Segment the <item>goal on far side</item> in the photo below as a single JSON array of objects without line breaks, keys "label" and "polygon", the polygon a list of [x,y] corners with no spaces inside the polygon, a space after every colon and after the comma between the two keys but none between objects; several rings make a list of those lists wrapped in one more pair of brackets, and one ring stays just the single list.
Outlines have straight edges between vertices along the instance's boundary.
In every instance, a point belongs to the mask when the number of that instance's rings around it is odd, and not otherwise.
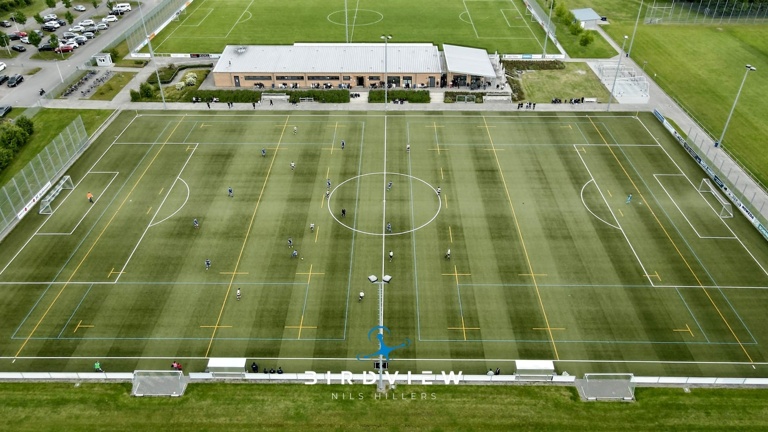
[{"label": "goal on far side", "polygon": [[52,203],[57,196],[64,190],[73,190],[74,186],[73,182],[70,176],[67,175],[62,177],[60,181],[41,199],[40,203],[39,214],[52,214],[53,210]]},{"label": "goal on far side", "polygon": [[139,397],[142,396],[165,396],[178,397],[183,395],[187,386],[187,382],[182,371],[177,370],[169,371],[137,370],[134,373],[131,395]]},{"label": "goal on far side", "polygon": [[729,201],[718,192],[713,184],[709,178],[703,178],[699,186],[698,192],[702,193],[711,193],[716,199],[720,205],[719,212],[720,218],[732,218],[734,214],[733,213],[733,208],[731,202]]},{"label": "goal on far side", "polygon": [[584,379],[576,380],[576,386],[582,398],[588,401],[635,401],[635,384],[633,380],[633,374],[629,373],[588,373],[584,375]]}]

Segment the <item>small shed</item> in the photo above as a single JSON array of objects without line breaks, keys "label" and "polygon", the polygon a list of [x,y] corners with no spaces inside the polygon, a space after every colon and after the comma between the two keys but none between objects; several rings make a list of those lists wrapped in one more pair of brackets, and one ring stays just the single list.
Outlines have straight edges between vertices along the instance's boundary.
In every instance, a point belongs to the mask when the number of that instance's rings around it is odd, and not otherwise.
[{"label": "small shed", "polygon": [[542,381],[551,381],[555,373],[554,361],[545,360],[516,360],[515,365],[516,369],[515,374],[519,380]]},{"label": "small shed", "polygon": [[575,9],[571,11],[574,15],[576,21],[579,22],[581,27],[585,29],[593,29],[597,28],[598,23],[601,19],[601,16],[595,12],[592,8],[584,8],[582,9]]},{"label": "small shed", "polygon": [[109,53],[100,53],[93,55],[93,57],[96,63],[96,66],[103,67],[110,67],[114,66],[114,62],[112,61],[111,56]]},{"label": "small shed", "polygon": [[247,358],[210,358],[205,372],[216,373],[242,373],[246,372]]}]

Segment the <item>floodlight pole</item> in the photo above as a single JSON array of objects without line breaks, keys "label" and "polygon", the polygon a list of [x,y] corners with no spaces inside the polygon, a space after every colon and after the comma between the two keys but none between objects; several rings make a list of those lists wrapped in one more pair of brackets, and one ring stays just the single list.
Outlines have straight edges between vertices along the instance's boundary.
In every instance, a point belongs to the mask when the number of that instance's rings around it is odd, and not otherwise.
[{"label": "floodlight pole", "polygon": [[384,75],[385,79],[384,81],[385,89],[384,87],[385,93],[385,110],[387,110],[388,100],[388,78],[387,61],[388,45],[388,41],[393,37],[390,35],[382,35],[380,38],[384,40],[385,45],[384,56]]},{"label": "floodlight pole", "polygon": [[543,50],[543,59],[546,59],[547,45],[549,37],[551,26],[551,16],[554,3],[554,0],[550,0],[549,3],[550,3],[550,7],[549,11],[547,28],[545,30],[545,42]]},{"label": "floodlight pole", "polygon": [[632,41],[631,39],[629,50],[628,48],[627,56],[629,57],[631,54],[632,49],[637,29],[638,29],[639,21],[641,14],[642,9],[644,0],[641,0],[640,6],[639,8],[637,17],[632,36]]},{"label": "floodlight pole", "polygon": [[160,79],[158,67],[156,62],[154,58],[154,54],[151,43],[150,36],[147,30],[143,13],[141,6],[141,2],[139,2],[139,7],[141,18],[142,24],[147,40],[148,46],[150,53],[150,58],[153,63],[155,67],[155,71],[156,77],[158,81],[158,86],[160,90],[161,97],[163,104],[163,108],[167,109],[166,101],[164,96],[164,92],[162,88],[162,84]]},{"label": "floodlight pole", "polygon": [[625,45],[629,36],[625,35],[621,50],[619,54],[619,59],[617,65],[616,73],[614,79],[610,94],[609,95],[609,99],[606,111],[610,111],[611,104],[614,94],[615,88],[619,73]]},{"label": "floodlight pole", "polygon": [[348,9],[347,0],[345,0],[344,4],[345,20],[345,39],[348,44],[349,42],[349,38],[348,19]]},{"label": "floodlight pole", "polygon": [[733,104],[719,140],[715,142],[715,147],[717,147],[722,143],[727,129],[735,109],[737,103],[749,72],[753,72],[756,71],[756,68],[748,64],[747,63],[745,73],[742,81]]}]

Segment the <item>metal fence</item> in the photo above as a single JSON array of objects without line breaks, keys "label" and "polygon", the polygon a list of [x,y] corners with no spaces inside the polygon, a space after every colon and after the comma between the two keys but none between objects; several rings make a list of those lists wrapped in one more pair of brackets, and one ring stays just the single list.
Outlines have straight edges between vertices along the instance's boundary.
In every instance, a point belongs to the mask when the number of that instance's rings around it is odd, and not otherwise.
[{"label": "metal fence", "polygon": [[727,24],[731,23],[736,24],[768,23],[768,4],[758,3],[742,0],[703,0],[696,2],[677,0],[654,0],[647,9],[644,22],[650,24]]},{"label": "metal fence", "polygon": [[5,185],[0,190],[0,240],[4,237],[17,220],[22,218],[37,202],[45,192],[79,156],[87,148],[88,136],[82,119],[79,115],[76,119]]},{"label": "metal fence", "polygon": [[147,43],[147,38],[152,39],[163,26],[182,9],[192,1],[188,0],[163,0],[155,7],[149,11],[145,10],[137,11],[144,16],[128,30],[125,33],[130,53],[140,51]]}]

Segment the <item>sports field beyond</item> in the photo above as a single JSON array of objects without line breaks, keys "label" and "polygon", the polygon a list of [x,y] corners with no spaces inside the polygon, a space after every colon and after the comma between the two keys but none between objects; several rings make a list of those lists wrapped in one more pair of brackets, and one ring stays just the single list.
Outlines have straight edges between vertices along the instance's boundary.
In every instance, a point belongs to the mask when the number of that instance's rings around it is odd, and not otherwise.
[{"label": "sports field beyond", "polygon": [[[481,374],[489,367],[511,370],[513,359],[551,359],[570,373],[608,371],[658,375],[765,376],[765,314],[768,247],[743,218],[721,219],[719,204],[711,194],[697,192],[703,175],[649,114],[495,113],[141,113],[124,112],[69,172],[77,188],[56,198],[52,215],[30,214],[3,243],[0,252],[1,353],[9,370],[87,370],[96,357],[110,370],[166,369],[170,359],[182,359],[190,370],[203,370],[206,357],[248,357],[292,371],[369,370],[372,362],[362,359],[379,348],[368,332],[378,324],[377,286],[367,282],[368,275],[393,277],[384,290],[385,344],[403,346],[391,352],[393,370],[457,370]],[[85,200],[86,192],[95,194],[95,204]]]},{"label": "sports field beyond", "polygon": [[[156,53],[221,53],[226,45],[282,45],[297,42],[380,42],[380,35],[387,34],[393,36],[392,42],[430,42],[440,45],[444,43],[482,48],[490,52],[541,54],[544,49],[544,32],[538,23],[533,21],[522,0],[451,0],[438,3],[395,0],[384,3],[371,0],[349,0],[288,2],[273,0],[255,2],[244,0],[196,0],[190,4],[186,12],[153,39],[153,47]],[[557,53],[556,48],[549,46],[548,52]]]}]

